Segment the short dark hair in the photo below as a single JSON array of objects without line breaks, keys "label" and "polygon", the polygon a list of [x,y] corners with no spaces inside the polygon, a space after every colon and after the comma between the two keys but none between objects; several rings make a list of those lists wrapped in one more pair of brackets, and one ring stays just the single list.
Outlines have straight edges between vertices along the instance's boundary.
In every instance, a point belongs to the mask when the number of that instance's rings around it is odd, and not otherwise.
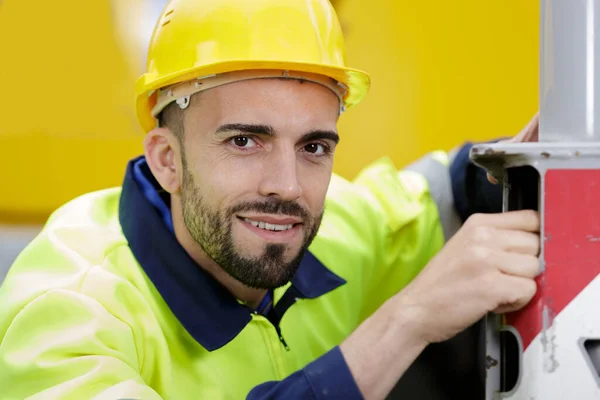
[{"label": "short dark hair", "polygon": [[[183,144],[185,131],[184,126],[184,111],[176,102],[172,102],[162,110],[162,112],[157,116],[158,122],[158,126],[168,128],[177,138],[181,147],[183,148]],[[198,92],[191,95],[189,107],[198,102],[202,93]]]},{"label": "short dark hair", "polygon": [[168,128],[176,137],[181,145],[183,145],[184,134],[183,111],[176,102],[172,102],[164,108],[158,117],[158,126],[161,127]]}]

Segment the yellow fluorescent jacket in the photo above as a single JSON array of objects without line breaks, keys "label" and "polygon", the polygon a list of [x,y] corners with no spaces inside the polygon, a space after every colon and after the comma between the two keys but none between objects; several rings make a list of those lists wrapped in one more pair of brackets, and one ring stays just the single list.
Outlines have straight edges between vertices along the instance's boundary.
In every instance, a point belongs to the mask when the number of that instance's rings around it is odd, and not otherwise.
[{"label": "yellow fluorescent jacket", "polygon": [[[403,288],[444,244],[444,225],[439,210],[446,207],[439,202],[452,194],[433,192],[448,187],[447,156],[436,152],[414,168],[397,171],[387,158],[367,167],[353,183],[334,175],[329,189],[322,226],[293,282],[274,291],[274,305],[285,311],[276,327],[269,319],[249,309],[232,298],[188,258],[132,177],[133,160],[130,164],[122,187],[87,194],[66,204],[52,215],[40,235],[19,255],[0,289],[0,399],[110,399],[125,398],[148,399],[244,399],[258,384],[282,380],[306,367],[304,382],[318,369],[318,360],[337,346],[387,299]],[[357,392],[350,381],[332,390]],[[292,297],[285,295],[293,288]]]}]

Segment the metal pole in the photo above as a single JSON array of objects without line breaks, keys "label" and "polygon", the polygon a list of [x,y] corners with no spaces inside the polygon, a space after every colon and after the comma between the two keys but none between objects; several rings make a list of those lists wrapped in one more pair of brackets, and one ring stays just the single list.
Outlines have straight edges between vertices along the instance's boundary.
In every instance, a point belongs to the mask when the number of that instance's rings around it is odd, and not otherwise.
[{"label": "metal pole", "polygon": [[[539,211],[542,219],[541,232],[540,272],[537,278],[537,294],[528,306],[517,312],[505,315],[500,323],[496,317],[488,317],[486,345],[486,400],[525,400],[600,399],[600,318],[596,318],[600,295],[600,206],[600,100],[599,92],[600,43],[600,0],[541,0],[540,75],[540,143],[500,143],[475,145],[471,151],[471,159],[504,183],[504,212],[525,208]],[[511,331],[518,343],[517,347],[502,339],[501,332]]]},{"label": "metal pole", "polygon": [[540,75],[540,142],[581,142],[600,141],[600,108],[599,83],[600,60],[597,56],[600,44],[600,0],[541,0]]}]

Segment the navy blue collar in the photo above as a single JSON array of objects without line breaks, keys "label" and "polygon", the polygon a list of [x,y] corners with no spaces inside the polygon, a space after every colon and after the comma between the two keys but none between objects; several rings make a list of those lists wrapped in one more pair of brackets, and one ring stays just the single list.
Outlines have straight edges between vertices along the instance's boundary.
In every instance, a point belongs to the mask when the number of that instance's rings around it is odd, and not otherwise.
[{"label": "navy blue collar", "polygon": [[[219,283],[195,263],[179,243],[155,205],[144,193],[144,188],[135,178],[134,169],[138,168],[160,193],[159,186],[145,162],[137,163],[144,158],[140,157],[129,162],[123,185],[119,208],[119,217],[123,232],[135,257],[174,314],[194,339],[210,352],[225,345],[237,336],[251,319],[252,310],[241,304]],[[347,282],[326,268],[314,255],[307,251],[295,276],[292,280],[292,287],[304,298],[316,298],[337,288]]]}]

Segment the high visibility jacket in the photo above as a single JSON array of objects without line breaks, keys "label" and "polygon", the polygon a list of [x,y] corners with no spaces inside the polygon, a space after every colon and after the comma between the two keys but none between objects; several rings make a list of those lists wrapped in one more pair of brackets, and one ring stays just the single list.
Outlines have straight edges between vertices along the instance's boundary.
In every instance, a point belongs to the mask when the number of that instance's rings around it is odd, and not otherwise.
[{"label": "high visibility jacket", "polygon": [[353,183],[334,175],[327,194],[325,215],[319,232],[291,283],[274,291],[274,309],[264,316],[242,304],[193,262],[174,237],[160,208],[169,203],[153,187],[157,186],[142,158],[130,162],[122,187],[87,194],[68,203],[53,214],[39,236],[17,258],[0,289],[0,399],[143,399],[360,398],[360,393],[337,346],[370,314],[415,277],[467,215],[456,215],[457,195],[463,204],[466,158],[463,154],[452,186],[448,155],[438,152],[399,172],[388,159],[381,160],[366,168]]}]

